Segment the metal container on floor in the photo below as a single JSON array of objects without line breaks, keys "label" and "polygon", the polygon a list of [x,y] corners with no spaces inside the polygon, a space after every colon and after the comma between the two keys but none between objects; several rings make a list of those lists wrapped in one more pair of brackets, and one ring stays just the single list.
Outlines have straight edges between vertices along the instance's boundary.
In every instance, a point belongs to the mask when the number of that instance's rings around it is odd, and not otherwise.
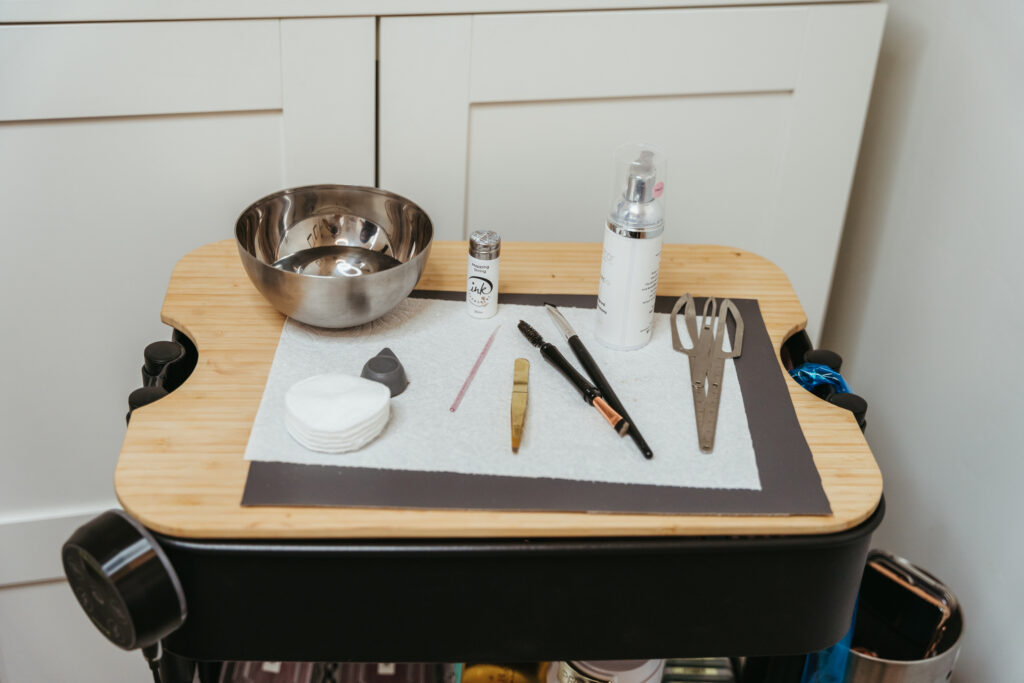
[{"label": "metal container on floor", "polygon": [[[920,595],[926,595],[927,591],[943,595],[945,603],[951,606],[950,616],[929,651],[935,653],[926,658],[905,660],[887,659],[857,650],[857,635],[854,636],[854,648],[849,652],[844,683],[945,683],[950,680],[959,655],[964,626],[962,610],[952,591],[933,576],[901,558],[876,550],[869,554],[868,565],[875,559],[890,560],[888,567],[907,570],[900,578],[910,582],[910,590]],[[901,615],[902,619],[910,620],[910,613]],[[860,599],[864,600],[864,583]]]},{"label": "metal container on floor", "polygon": [[949,649],[936,656],[921,660],[901,661],[882,659],[851,651],[848,659],[845,683],[945,683],[950,680],[960,651],[960,638]]}]

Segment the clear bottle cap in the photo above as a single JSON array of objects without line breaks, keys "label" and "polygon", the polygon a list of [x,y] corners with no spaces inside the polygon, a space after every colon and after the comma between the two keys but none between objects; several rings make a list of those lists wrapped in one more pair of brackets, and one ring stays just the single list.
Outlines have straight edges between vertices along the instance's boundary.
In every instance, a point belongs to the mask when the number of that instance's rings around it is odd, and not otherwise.
[{"label": "clear bottle cap", "polygon": [[630,143],[620,147],[615,151],[614,158],[615,176],[613,190],[613,207],[624,201],[645,204],[656,201],[660,202],[664,191],[667,162],[665,155],[650,145],[638,143]]}]

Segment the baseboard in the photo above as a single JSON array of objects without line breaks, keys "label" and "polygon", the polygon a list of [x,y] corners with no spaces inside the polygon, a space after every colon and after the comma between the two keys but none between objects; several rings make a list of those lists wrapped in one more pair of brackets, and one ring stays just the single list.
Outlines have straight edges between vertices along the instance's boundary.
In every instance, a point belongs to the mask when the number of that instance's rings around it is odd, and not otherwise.
[{"label": "baseboard", "polygon": [[62,578],[64,576],[60,558],[60,548],[76,528],[105,510],[118,507],[115,501],[109,503],[44,511],[33,511],[20,515],[16,513],[0,517],[0,588],[19,584],[32,583]]}]

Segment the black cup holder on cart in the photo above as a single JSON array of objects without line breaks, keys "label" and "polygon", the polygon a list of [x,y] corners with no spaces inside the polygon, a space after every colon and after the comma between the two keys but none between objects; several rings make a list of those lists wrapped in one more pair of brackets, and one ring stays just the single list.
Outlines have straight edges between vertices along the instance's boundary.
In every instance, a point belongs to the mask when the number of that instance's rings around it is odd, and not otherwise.
[{"label": "black cup holder on cart", "polygon": [[[827,366],[839,373],[843,360],[838,353],[825,349],[815,349],[806,331],[802,330],[787,339],[780,348],[780,358],[787,372],[804,363],[815,363]],[[820,385],[811,391],[819,398],[851,412],[863,432],[866,427],[866,413],[869,403],[862,397],[853,393],[838,393],[830,385]]]},{"label": "black cup holder on cart", "polygon": [[131,393],[128,399],[129,408],[125,421],[130,421],[132,412],[136,409],[160,399],[172,392],[184,383],[191,374],[197,364],[197,351],[195,346],[186,335],[175,329],[171,341],[159,341],[149,344],[144,350],[144,363],[141,370],[142,378],[142,386]]}]

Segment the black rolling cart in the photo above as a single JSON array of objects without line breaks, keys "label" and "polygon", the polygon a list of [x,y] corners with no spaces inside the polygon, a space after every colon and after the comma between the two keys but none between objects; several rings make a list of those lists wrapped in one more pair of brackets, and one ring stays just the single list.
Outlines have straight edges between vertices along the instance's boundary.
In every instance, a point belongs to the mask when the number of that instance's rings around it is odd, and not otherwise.
[{"label": "black rolling cart", "polygon": [[[99,628],[123,648],[140,647],[160,664],[164,682],[191,681],[197,666],[201,679],[212,680],[213,663],[226,660],[338,661],[505,661],[795,654],[817,650],[838,642],[848,627],[870,538],[883,516],[880,474],[854,417],[797,388],[792,392],[794,407],[805,432],[834,512],[825,516],[629,515],[461,510],[419,510],[240,506],[248,465],[241,457],[283,321],[249,285],[228,241],[190,253],[176,268],[163,309],[163,320],[174,327],[178,347],[153,347],[146,357],[147,396],[137,395],[116,476],[116,490],[127,513],[108,512],[80,528],[65,547],[65,563],[80,600]],[[782,362],[807,350],[799,305],[783,274],[760,257],[726,248],[666,246],[668,264],[700,258],[702,288],[757,299]],[[531,255],[531,268],[511,271],[509,289],[552,288],[552,273],[572,271],[576,264],[530,252],[531,245],[509,245],[502,259]],[[420,287],[456,290],[464,243],[438,243]],[[689,289],[693,272],[663,268],[661,288]],[[588,280],[554,280],[564,293],[589,291]],[[598,246],[573,257],[588,266]]]}]

